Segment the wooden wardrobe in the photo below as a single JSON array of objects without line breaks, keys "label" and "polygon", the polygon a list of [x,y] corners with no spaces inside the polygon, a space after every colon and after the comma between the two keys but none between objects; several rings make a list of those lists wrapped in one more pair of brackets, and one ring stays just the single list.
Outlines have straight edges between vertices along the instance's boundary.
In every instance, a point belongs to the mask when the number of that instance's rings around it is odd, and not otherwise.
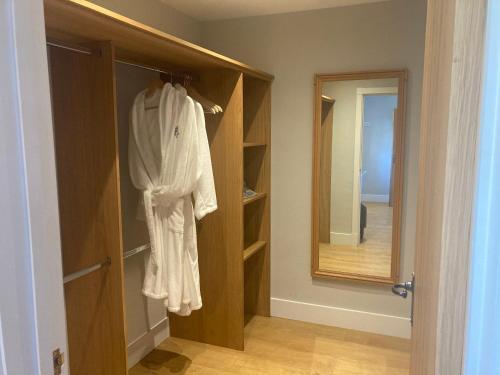
[{"label": "wooden wardrobe", "polygon": [[[198,223],[199,262],[203,308],[189,317],[169,316],[170,331],[172,336],[243,350],[245,325],[254,314],[270,316],[270,167],[271,75],[149,27],[83,0],[44,0],[54,125],[62,247],[70,368],[72,375],[105,374],[125,374],[127,370],[123,275],[123,249],[119,164],[128,162],[121,159],[118,150],[115,64],[120,61],[177,72],[185,72],[195,77],[194,85],[205,96],[223,107],[224,113],[217,115],[206,115],[206,127],[209,140],[219,209]],[[244,181],[259,194],[249,199],[243,199],[242,190]]]}]

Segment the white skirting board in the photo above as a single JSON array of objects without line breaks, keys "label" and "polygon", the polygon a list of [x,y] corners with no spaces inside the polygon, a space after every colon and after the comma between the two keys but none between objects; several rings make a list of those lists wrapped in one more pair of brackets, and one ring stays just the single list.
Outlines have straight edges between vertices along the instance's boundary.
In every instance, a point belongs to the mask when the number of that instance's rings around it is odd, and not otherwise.
[{"label": "white skirting board", "polygon": [[389,195],[385,195],[367,194],[362,194],[361,198],[362,200],[362,202],[368,202],[385,203],[389,203]]},{"label": "white skirting board", "polygon": [[166,318],[157,324],[150,330],[143,335],[136,339],[128,345],[128,358],[127,362],[129,369],[134,366],[148,354],[156,348],[163,341],[170,336],[169,329],[168,318]]},{"label": "white skirting board", "polygon": [[343,328],[409,339],[411,336],[411,328],[409,318],[400,317],[341,308],[294,301],[276,298],[271,298],[271,316],[278,317]]}]

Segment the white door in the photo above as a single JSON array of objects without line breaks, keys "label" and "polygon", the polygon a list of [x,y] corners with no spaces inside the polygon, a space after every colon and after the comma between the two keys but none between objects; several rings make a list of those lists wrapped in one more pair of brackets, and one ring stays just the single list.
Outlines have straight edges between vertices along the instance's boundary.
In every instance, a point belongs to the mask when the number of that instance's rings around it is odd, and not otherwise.
[{"label": "white door", "polygon": [[[62,352],[67,353],[64,303],[55,168],[43,10],[43,0],[1,0],[0,5],[0,44],[3,50],[0,54],[0,81],[2,85],[0,92],[0,316],[0,375],[54,374],[53,351],[58,348]],[[63,366],[62,374],[67,374],[67,366]]]}]

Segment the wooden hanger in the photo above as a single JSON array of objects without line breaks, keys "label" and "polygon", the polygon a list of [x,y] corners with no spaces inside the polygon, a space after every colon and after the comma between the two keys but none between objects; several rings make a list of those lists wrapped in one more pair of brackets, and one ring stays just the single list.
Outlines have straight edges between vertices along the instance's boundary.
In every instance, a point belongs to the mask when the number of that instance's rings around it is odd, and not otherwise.
[{"label": "wooden hanger", "polygon": [[[190,84],[190,80],[184,78],[182,82],[183,84],[177,80],[176,85],[180,85],[186,89],[188,95],[194,100],[201,104],[202,108],[204,109],[204,113],[208,113],[212,114],[223,113],[223,108],[200,94],[198,90]],[[174,84],[174,79],[171,74],[170,77],[166,74],[161,74],[160,76],[152,80],[149,85],[145,94],[145,98],[149,98],[153,96],[157,90],[161,90],[168,79],[169,78],[170,83]],[[153,106],[145,108],[146,110],[158,108],[158,106]]]},{"label": "wooden hanger", "polygon": [[[222,107],[213,102],[202,95],[198,91],[195,87],[191,85],[191,80],[188,75],[181,78],[174,77],[172,73],[169,74],[165,73],[161,73],[159,78],[162,82],[162,87],[164,83],[169,82],[173,85],[178,84],[185,88],[189,96],[194,100],[200,103],[205,113],[215,114],[223,112]],[[153,93],[156,88],[153,86]],[[153,82],[152,83],[149,85],[153,85]]]},{"label": "wooden hanger", "polygon": [[205,112],[215,114],[223,112],[223,108],[218,105],[214,103],[200,94],[196,88],[190,85],[185,85],[188,87],[185,87],[189,96],[194,100],[201,104]]}]

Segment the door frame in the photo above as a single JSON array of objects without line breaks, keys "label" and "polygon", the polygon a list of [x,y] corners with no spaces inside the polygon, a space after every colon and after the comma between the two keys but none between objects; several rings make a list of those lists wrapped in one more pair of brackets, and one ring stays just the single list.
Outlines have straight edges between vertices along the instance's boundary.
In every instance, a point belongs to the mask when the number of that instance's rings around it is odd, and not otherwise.
[{"label": "door frame", "polygon": [[414,324],[412,330],[411,361],[410,375],[433,374],[463,374],[463,364],[467,318],[468,280],[470,263],[471,233],[476,182],[476,171],[484,63],[484,46],[486,26],[487,0],[468,1],[456,0],[428,0],[423,83],[420,140],[419,183],[416,238],[414,303]]},{"label": "door frame", "polygon": [[496,324],[488,324],[497,318],[500,300],[492,297],[500,286],[500,256],[497,235],[500,218],[500,167],[500,93],[500,40],[498,36],[500,32],[500,1],[489,1],[488,6],[484,82],[478,162],[477,185],[475,199],[471,263],[470,268],[468,306],[468,324],[466,338],[465,372],[469,375],[496,374],[500,373],[500,358],[498,354],[500,347],[500,326]]},{"label": "door frame", "polygon": [[[67,354],[66,330],[60,243],[58,207],[49,82],[45,38],[45,26],[42,0],[5,0],[0,5],[0,32],[5,52],[0,57],[0,73],[3,84],[0,103],[0,115],[2,122],[0,129],[0,172],[9,182],[0,183],[0,205],[3,211],[0,220],[0,253],[3,260],[0,264],[0,301],[0,374],[6,371],[9,375],[34,374],[49,374],[54,372],[52,352],[57,348]],[[62,374],[68,374],[67,366],[63,366]]]},{"label": "door frame", "polygon": [[[398,95],[398,86],[393,86],[391,87],[379,87],[357,88],[355,124],[354,147],[353,183],[352,227],[351,231],[356,241],[353,245],[359,245],[360,227],[360,217],[361,191],[361,181],[362,175],[361,171],[362,165],[363,137],[364,109],[364,100],[365,96],[394,95]],[[393,138],[396,139],[395,134],[393,134]]]}]

